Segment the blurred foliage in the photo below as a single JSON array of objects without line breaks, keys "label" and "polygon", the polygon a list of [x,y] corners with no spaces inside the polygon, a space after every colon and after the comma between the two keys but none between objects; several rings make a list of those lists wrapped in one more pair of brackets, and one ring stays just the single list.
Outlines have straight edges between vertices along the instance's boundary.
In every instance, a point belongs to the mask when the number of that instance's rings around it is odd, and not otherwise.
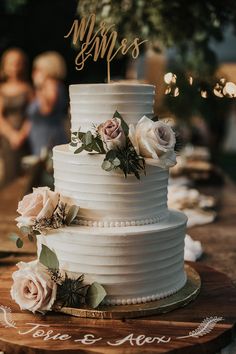
[{"label": "blurred foliage", "polygon": [[28,4],[26,3],[30,1],[28,0],[8,0],[4,2],[4,5],[6,13],[10,13],[8,14],[14,13],[20,10],[23,5]]},{"label": "blurred foliage", "polygon": [[219,41],[223,39],[224,29],[225,25],[232,24],[236,29],[236,2],[233,0],[207,0],[203,1],[195,0],[130,0],[79,0],[78,5],[78,15],[85,16],[92,12],[96,12],[98,24],[102,20],[115,24],[120,38],[126,37],[129,40],[138,37],[149,40],[157,50],[162,50],[163,47],[176,47],[177,51],[177,55],[176,59],[187,69],[204,75],[208,75],[213,73],[216,66],[216,57],[209,44],[212,39]]}]

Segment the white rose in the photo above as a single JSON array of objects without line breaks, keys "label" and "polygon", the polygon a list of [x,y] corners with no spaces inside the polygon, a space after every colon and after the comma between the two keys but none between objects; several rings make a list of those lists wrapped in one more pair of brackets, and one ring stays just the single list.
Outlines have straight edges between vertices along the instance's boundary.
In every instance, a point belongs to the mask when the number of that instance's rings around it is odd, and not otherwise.
[{"label": "white rose", "polygon": [[29,226],[33,224],[35,220],[39,220],[43,218],[50,218],[58,204],[59,200],[59,193],[51,191],[48,187],[41,187],[37,188],[33,188],[33,193],[27,195],[19,202],[17,212],[22,215],[16,219],[18,222],[18,227],[25,225]]},{"label": "white rose", "polygon": [[136,127],[132,125],[129,126],[129,137],[138,155],[140,155],[145,158],[145,161],[149,164],[158,166],[163,168],[167,168],[175,165],[176,161],[176,155],[174,149],[176,141],[174,132],[170,126],[165,123],[161,121],[154,122],[150,119],[145,116],[141,118]]},{"label": "white rose", "polygon": [[56,298],[57,285],[52,280],[45,267],[36,260],[28,263],[21,262],[17,264],[19,270],[15,271],[12,276],[14,282],[11,289],[11,296],[14,301],[20,306],[21,310],[28,310],[34,313],[37,311],[42,313],[51,310]]},{"label": "white rose", "polygon": [[100,125],[99,124],[98,131],[99,133],[103,142],[104,149],[107,151],[112,150],[121,149],[125,147],[126,141],[125,133],[124,132],[121,125],[121,120],[118,118],[114,118],[109,120],[108,120],[104,123]]}]

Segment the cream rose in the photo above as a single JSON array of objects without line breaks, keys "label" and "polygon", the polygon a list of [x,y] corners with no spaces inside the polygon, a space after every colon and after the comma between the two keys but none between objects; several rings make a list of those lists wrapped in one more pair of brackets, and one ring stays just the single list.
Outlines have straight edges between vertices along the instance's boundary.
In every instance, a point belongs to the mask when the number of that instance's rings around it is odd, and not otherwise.
[{"label": "cream rose", "polygon": [[43,218],[50,218],[52,215],[59,201],[59,194],[50,190],[48,187],[41,187],[37,188],[33,188],[33,193],[27,195],[19,202],[17,212],[22,215],[16,219],[18,222],[18,227],[21,227],[23,225],[28,225],[28,226],[33,224],[35,220],[39,220]]},{"label": "cream rose", "polygon": [[145,116],[141,118],[136,127],[132,125],[129,126],[129,137],[138,155],[144,157],[147,163],[158,166],[163,168],[167,168],[173,166],[176,162],[176,155],[174,149],[176,141],[174,132],[170,126],[165,123],[161,121],[154,122],[150,119]]},{"label": "cream rose", "polygon": [[107,151],[114,149],[115,150],[119,148],[120,149],[121,149],[125,146],[126,142],[126,138],[123,130],[121,124],[121,120],[119,118],[115,118],[108,120],[97,128],[100,135],[103,142],[104,149]]},{"label": "cream rose", "polygon": [[19,269],[13,273],[13,284],[11,290],[11,296],[14,301],[20,306],[21,310],[28,310],[34,313],[37,311],[42,313],[51,310],[56,298],[57,285],[52,280],[45,267],[36,260],[28,263],[21,262],[17,264]]}]

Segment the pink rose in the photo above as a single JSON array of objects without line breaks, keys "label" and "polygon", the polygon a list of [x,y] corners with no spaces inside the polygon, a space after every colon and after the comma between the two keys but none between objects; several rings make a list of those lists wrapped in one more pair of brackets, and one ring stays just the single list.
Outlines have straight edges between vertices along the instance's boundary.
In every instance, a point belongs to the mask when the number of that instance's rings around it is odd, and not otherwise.
[{"label": "pink rose", "polygon": [[99,126],[98,130],[100,135],[103,142],[104,148],[107,151],[112,150],[121,149],[125,146],[126,142],[126,138],[123,130],[121,126],[121,120],[118,118],[113,118],[109,120]]},{"label": "pink rose", "polygon": [[19,227],[23,225],[32,225],[35,220],[39,220],[43,218],[50,218],[59,202],[59,194],[50,190],[48,187],[40,187],[38,188],[33,188],[33,193],[27,195],[19,202],[17,212],[22,215],[16,219]]},{"label": "pink rose", "polygon": [[11,296],[14,301],[20,306],[21,310],[28,310],[34,313],[37,311],[40,312],[50,311],[55,301],[56,297],[57,286],[55,282],[53,282],[45,267],[36,260],[28,263],[21,262],[17,264],[19,270],[15,271],[12,276],[14,281],[11,290]]}]

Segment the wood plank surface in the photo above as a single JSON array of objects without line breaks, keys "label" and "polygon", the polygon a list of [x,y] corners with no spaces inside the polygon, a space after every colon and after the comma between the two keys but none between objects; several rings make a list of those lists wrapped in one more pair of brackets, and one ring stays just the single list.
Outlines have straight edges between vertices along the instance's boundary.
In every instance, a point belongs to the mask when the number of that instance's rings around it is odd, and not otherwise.
[{"label": "wood plank surface", "polygon": [[[8,269],[0,276],[1,286],[1,298],[0,305],[12,308],[12,318],[15,323],[15,328],[5,328],[3,318],[1,314],[0,337],[0,346],[5,353],[17,354],[22,353],[28,354],[39,353],[105,353],[122,354],[134,353],[141,354],[145,353],[194,354],[214,354],[221,348],[225,346],[230,342],[234,325],[236,321],[236,290],[230,279],[223,274],[200,264],[190,264],[200,273],[202,280],[202,289],[198,298],[187,306],[166,314],[147,317],[138,319],[118,320],[99,320],[79,318],[53,313],[49,313],[45,316],[22,311],[10,298],[9,294],[11,283],[11,275],[12,269]],[[215,316],[223,317],[207,335],[196,337],[179,338],[188,336],[191,331],[195,330],[204,319]],[[100,339],[93,344],[80,343],[87,334],[92,335],[86,338]],[[44,340],[44,334],[50,330],[50,337],[57,335],[57,339]],[[151,338],[147,341],[155,341],[152,343],[146,343],[139,345],[146,338]],[[64,336],[68,340],[58,340],[59,334]],[[118,341],[122,341],[119,346],[113,346]],[[146,336],[141,339],[136,339],[141,335]],[[126,336],[130,336],[128,340],[124,341]],[[36,325],[39,330],[36,334]]]}]

